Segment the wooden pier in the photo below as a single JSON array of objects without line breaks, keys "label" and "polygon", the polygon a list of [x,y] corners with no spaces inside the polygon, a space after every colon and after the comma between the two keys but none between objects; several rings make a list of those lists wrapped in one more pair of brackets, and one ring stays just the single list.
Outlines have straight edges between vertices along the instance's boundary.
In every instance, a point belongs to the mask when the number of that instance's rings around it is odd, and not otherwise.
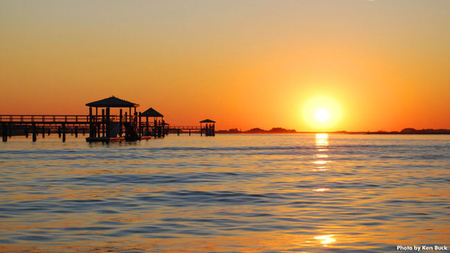
[{"label": "wooden pier", "polygon": [[38,135],[41,134],[43,139],[44,138],[52,133],[57,133],[62,138],[63,142],[66,140],[66,135],[71,134],[76,136],[77,138],[79,134],[85,134],[89,131],[88,124],[88,117],[85,115],[0,115],[0,120],[2,140],[6,142],[8,138],[19,135],[23,135],[27,137],[31,135],[33,141],[36,141]]},{"label": "wooden pier", "polygon": [[215,121],[209,119],[205,119],[205,120],[200,121],[200,127],[201,129],[200,134],[204,133],[206,137],[207,136],[215,136]]},{"label": "wooden pier", "polygon": [[[89,115],[0,115],[0,132],[4,143],[13,136],[31,136],[34,143],[40,135],[43,138],[52,134],[57,134],[65,143],[67,135],[72,135],[76,137],[80,135],[90,135],[86,138],[86,142],[134,141],[153,138],[162,138],[170,133],[183,134],[192,134],[196,133],[207,136],[215,136],[214,120],[205,120],[201,121],[199,126],[171,126],[165,122],[162,114],[151,108],[142,113],[136,111],[137,104],[116,98],[115,96],[105,99],[86,104],[89,108]],[[111,114],[112,108],[118,108],[118,114]]]}]

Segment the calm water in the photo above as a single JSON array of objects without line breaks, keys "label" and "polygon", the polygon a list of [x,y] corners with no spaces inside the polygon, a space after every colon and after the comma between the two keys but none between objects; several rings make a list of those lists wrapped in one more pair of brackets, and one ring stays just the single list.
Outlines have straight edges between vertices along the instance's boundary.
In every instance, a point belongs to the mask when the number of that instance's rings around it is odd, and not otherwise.
[{"label": "calm water", "polygon": [[287,252],[328,252],[395,251],[397,245],[450,245],[450,136],[412,136],[312,135],[219,135],[215,137],[183,136],[170,136],[162,140],[152,140],[131,144],[89,145],[82,139],[69,138],[65,145],[56,138],[38,139],[37,143],[18,137],[0,145],[0,251],[67,252]]}]

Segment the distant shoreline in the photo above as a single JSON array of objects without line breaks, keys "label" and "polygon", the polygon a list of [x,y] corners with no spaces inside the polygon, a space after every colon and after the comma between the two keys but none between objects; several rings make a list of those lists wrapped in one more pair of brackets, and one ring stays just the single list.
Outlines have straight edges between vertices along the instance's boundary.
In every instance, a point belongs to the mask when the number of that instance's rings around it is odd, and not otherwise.
[{"label": "distant shoreline", "polygon": [[308,134],[327,133],[334,134],[332,133],[339,134],[366,134],[389,135],[435,135],[450,134],[450,129],[422,129],[406,128],[400,131],[339,131],[317,131],[319,132],[311,131],[313,132],[305,131],[296,131],[295,129],[273,128],[269,130],[266,130],[258,128],[251,128],[253,129],[243,131],[235,128],[227,130],[217,130],[216,133],[221,134]]}]

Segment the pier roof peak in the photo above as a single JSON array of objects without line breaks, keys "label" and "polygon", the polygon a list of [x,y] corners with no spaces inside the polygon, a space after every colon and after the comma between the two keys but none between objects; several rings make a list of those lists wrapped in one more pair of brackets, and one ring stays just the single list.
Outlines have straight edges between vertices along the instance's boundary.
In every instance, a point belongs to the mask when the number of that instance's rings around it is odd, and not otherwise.
[{"label": "pier roof peak", "polygon": [[200,121],[200,123],[215,123],[215,121],[209,119],[205,119],[205,120]]},{"label": "pier roof peak", "polygon": [[148,109],[141,114],[142,116],[155,117],[163,117],[163,115],[151,107],[151,108]]},{"label": "pier roof peak", "polygon": [[95,107],[137,107],[140,105],[135,103],[118,98],[114,96],[111,96],[111,97],[88,103],[87,102],[86,106]]}]

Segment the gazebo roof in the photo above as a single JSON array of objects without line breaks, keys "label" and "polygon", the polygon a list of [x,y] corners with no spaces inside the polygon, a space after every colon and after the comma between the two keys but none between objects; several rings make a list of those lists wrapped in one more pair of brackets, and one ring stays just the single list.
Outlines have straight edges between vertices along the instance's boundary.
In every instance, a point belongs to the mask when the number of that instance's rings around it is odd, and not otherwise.
[{"label": "gazebo roof", "polygon": [[111,96],[111,97],[88,103],[87,102],[86,106],[95,107],[138,107],[139,105],[135,103],[130,102],[122,99],[116,98],[118,97]]},{"label": "gazebo roof", "polygon": [[209,119],[205,119],[205,120],[200,121],[200,123],[215,123],[215,121]]},{"label": "gazebo roof", "polygon": [[141,116],[156,117],[165,117],[162,114],[152,108],[150,108],[148,109],[141,114]]}]

